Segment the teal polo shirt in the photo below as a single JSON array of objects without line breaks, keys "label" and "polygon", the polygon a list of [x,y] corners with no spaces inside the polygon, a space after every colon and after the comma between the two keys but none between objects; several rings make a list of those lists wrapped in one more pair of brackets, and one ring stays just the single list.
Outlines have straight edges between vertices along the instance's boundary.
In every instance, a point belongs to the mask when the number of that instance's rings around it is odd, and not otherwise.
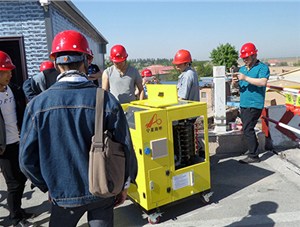
[{"label": "teal polo shirt", "polygon": [[[264,105],[265,98],[266,88],[265,86],[261,87],[254,85],[251,84],[245,81],[239,81],[240,93],[240,107],[247,108],[252,108],[263,109]],[[247,76],[253,78],[266,78],[268,79],[270,74],[269,67],[265,64],[259,61],[249,70],[245,67],[247,66],[242,66],[238,72],[242,73]]]}]

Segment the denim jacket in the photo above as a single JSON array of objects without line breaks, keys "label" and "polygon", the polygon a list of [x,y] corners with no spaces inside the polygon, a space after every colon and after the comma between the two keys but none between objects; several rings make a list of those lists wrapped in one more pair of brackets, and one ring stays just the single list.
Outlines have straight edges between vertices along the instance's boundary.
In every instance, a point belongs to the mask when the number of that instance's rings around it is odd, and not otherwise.
[{"label": "denim jacket", "polygon": [[[13,93],[16,104],[17,122],[17,124],[20,131],[21,128],[23,117],[24,112],[26,104],[25,96],[22,90],[18,85],[12,83],[8,85],[11,89]],[[6,146],[6,132],[4,120],[2,115],[1,108],[0,110],[0,155],[4,153]]]},{"label": "denim jacket", "polygon": [[47,89],[56,82],[56,79],[59,73],[58,73],[56,69],[47,69],[32,77],[24,81],[23,86],[23,90],[28,101],[29,101],[36,96]]},{"label": "denim jacket", "polygon": [[[31,181],[35,185],[44,192],[48,191],[53,203],[63,207],[70,207],[81,206],[93,202],[101,200],[101,198],[93,195],[89,192],[88,177],[89,152],[91,144],[91,139],[94,134],[96,94],[96,87],[91,81],[71,82],[66,81],[62,82],[57,82],[48,89],[33,99],[29,103],[25,111],[23,124],[21,133],[20,150],[20,168]],[[104,97],[104,109],[103,130],[109,130],[113,136],[113,140],[124,145],[126,161],[126,171],[125,180],[129,177],[134,181],[137,173],[137,164],[135,154],[133,148],[127,121],[121,106],[111,93],[105,92]]]}]

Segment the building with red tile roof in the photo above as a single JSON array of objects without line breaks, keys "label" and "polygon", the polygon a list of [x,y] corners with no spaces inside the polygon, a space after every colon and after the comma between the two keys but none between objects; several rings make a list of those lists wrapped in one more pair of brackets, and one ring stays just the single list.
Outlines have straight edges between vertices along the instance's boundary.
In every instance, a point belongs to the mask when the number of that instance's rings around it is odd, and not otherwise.
[{"label": "building with red tile roof", "polygon": [[148,66],[147,69],[150,69],[153,75],[162,75],[169,74],[171,70],[175,69],[174,68],[173,66],[169,66],[157,65],[150,65],[152,66]]}]

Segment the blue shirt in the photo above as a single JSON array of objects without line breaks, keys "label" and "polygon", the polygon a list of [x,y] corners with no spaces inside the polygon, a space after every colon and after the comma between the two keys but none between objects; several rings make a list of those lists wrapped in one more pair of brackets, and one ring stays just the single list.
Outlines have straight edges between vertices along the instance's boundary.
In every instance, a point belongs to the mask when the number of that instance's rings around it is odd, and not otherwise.
[{"label": "blue shirt", "polygon": [[178,92],[178,97],[187,100],[196,101],[200,101],[199,88],[198,76],[196,72],[190,67],[189,67],[183,72],[182,72],[178,78],[178,82],[177,86]]},{"label": "blue shirt", "polygon": [[[251,84],[245,81],[239,81],[240,93],[240,107],[247,108],[253,108],[262,109],[264,106],[266,87],[265,86],[261,86],[261,87]],[[252,68],[248,70],[246,66],[242,66],[238,72],[242,73],[247,76],[253,78],[269,78],[270,73],[269,69],[267,65],[259,61],[252,67]]]}]

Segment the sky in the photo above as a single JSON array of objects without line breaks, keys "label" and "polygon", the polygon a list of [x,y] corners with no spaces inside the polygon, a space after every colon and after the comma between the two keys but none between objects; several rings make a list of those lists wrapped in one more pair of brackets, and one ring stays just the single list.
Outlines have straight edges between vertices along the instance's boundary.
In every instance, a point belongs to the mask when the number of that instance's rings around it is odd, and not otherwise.
[{"label": "sky", "polygon": [[172,59],[176,52],[181,49],[189,50],[193,59],[202,60],[210,60],[210,53],[220,45],[228,43],[235,47],[238,52],[244,43],[253,42],[258,50],[258,58],[300,57],[300,1],[283,1],[269,1],[265,0],[237,1],[213,0],[209,1],[193,0],[166,0],[162,1],[154,0],[125,1],[85,0],[72,0],[73,3],[103,36],[109,42],[107,46],[107,55],[113,45],[120,44],[126,48],[129,59],[162,58]]}]

